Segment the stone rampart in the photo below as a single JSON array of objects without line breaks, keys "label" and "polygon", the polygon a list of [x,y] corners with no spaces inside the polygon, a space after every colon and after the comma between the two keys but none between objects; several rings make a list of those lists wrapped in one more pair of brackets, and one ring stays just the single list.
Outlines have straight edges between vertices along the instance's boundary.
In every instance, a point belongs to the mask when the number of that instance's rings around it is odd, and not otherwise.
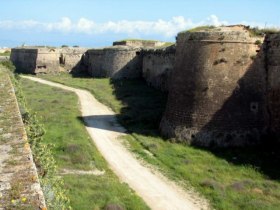
[{"label": "stone rampart", "polygon": [[220,27],[205,31],[201,31],[180,33],[177,38],[176,59],[174,70],[172,73],[167,107],[160,126],[162,134],[172,137],[194,144],[198,144],[204,146],[237,146],[254,144],[258,142],[262,134],[267,128],[266,83],[266,71],[264,67],[264,58],[263,49],[257,43],[262,42],[262,38],[251,37],[250,33],[245,27],[239,26],[233,26],[231,27]]},{"label": "stone rampart", "polygon": [[11,54],[10,59],[16,67],[18,71],[26,73],[45,73],[65,71],[70,71],[74,69],[79,67],[81,59],[86,50],[87,49],[81,48],[60,48],[38,47],[22,47],[18,48],[13,48]]},{"label": "stone rampart", "polygon": [[124,40],[122,41],[117,41],[113,42],[113,46],[127,46],[141,48],[152,48],[161,47],[165,45],[167,43],[165,42],[158,41],[146,40]]},{"label": "stone rampart", "polygon": [[83,68],[81,63],[82,61],[82,57],[87,50],[86,48],[61,48],[60,51],[60,59],[59,57],[61,67],[65,70],[67,71],[78,70],[81,68]]},{"label": "stone rampart", "polygon": [[110,77],[114,79],[129,78],[137,78],[141,77],[142,71],[142,57],[140,51],[142,49],[132,47],[124,46],[115,46],[111,47],[97,49],[92,49],[88,50],[85,56],[86,63],[89,74],[94,77]]},{"label": "stone rampart", "polygon": [[153,87],[154,87],[163,91],[168,91],[170,76],[171,72],[173,71],[175,59],[175,45],[166,48],[156,49],[143,50],[142,52],[143,58],[143,62],[142,73],[143,77],[147,82],[147,83]]},{"label": "stone rampart", "polygon": [[276,135],[280,140],[280,133],[280,33],[276,34],[273,34],[267,35],[265,42],[266,46],[266,62],[265,62],[268,75],[267,74],[268,85],[267,90],[268,88],[268,103],[270,119],[270,127],[272,134]]}]

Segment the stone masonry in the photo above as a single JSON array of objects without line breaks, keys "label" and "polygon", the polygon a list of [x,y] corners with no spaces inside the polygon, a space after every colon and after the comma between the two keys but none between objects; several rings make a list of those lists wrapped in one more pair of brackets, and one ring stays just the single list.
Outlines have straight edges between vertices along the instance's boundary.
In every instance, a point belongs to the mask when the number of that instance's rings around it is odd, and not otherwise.
[{"label": "stone masonry", "polygon": [[237,146],[254,144],[258,142],[261,136],[267,129],[267,123],[268,117],[266,101],[266,71],[264,67],[264,56],[263,49],[257,43],[262,42],[263,37],[252,37],[246,27],[242,26],[234,26],[230,27],[220,27],[208,30],[180,33],[177,38],[176,59],[174,70],[172,76],[166,111],[162,119],[160,127],[163,134],[169,137],[175,137],[183,141],[204,146]]},{"label": "stone masonry", "polygon": [[170,75],[173,70],[175,61],[175,45],[166,48],[156,49],[143,50],[142,52],[143,56],[143,63],[142,72],[143,78],[147,81],[148,85],[152,85],[151,86],[166,92],[167,91],[168,91],[170,80]]},{"label": "stone masonry", "polygon": [[10,59],[14,64],[19,72],[36,74],[37,73],[45,73],[65,71],[70,71],[79,68],[80,63],[82,57],[86,50],[87,49],[81,48],[61,48],[39,47],[21,47],[12,49]]},{"label": "stone masonry", "polygon": [[46,209],[44,198],[38,179],[37,171],[33,159],[31,150],[27,140],[26,134],[19,110],[13,88],[10,80],[8,74],[4,72],[4,68],[0,66],[0,94],[1,98],[0,103],[0,175],[0,210],[13,209],[30,209],[39,210]]},{"label": "stone masonry", "polygon": [[273,134],[278,137],[280,137],[280,33],[276,34],[271,34],[266,36],[265,44],[266,50],[266,58],[265,63],[267,72],[268,88],[267,86],[268,94],[268,103],[270,120],[269,122],[272,135]]},{"label": "stone masonry", "polygon": [[92,49],[88,50],[85,56],[86,64],[89,74],[94,77],[109,77],[114,79],[129,78],[137,78],[141,77],[142,71],[142,59],[140,51],[142,49],[138,48],[125,46],[115,46],[111,47],[97,49]]},{"label": "stone masonry", "polygon": [[113,46],[129,46],[139,48],[155,48],[164,46],[167,43],[165,42],[156,41],[148,40],[125,40],[121,41],[117,41],[113,42]]},{"label": "stone masonry", "polygon": [[176,45],[164,48],[164,42],[137,40],[127,40],[114,42],[112,47],[86,50],[58,49],[16,48],[12,50],[11,59],[18,69],[22,69],[29,73],[47,72],[78,69],[85,69],[92,77],[109,77],[115,79],[138,78],[143,77],[149,85],[161,90],[169,92],[167,107],[161,122],[160,127],[162,134],[169,137],[175,137],[179,140],[204,146],[239,146],[255,144],[259,143],[263,135],[271,134],[280,137],[280,74],[279,65],[280,34],[266,34],[266,36],[257,36],[247,27],[240,25],[224,27],[204,27],[178,34]]}]

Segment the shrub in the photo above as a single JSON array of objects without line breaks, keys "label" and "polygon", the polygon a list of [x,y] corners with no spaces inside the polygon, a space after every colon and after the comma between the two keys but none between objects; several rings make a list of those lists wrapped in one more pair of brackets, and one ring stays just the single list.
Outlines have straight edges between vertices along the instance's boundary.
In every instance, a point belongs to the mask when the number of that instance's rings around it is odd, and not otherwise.
[{"label": "shrub", "polygon": [[8,61],[4,61],[0,62],[0,64],[7,68],[8,69],[12,72],[14,72],[16,68],[15,67],[11,61],[7,60]]}]

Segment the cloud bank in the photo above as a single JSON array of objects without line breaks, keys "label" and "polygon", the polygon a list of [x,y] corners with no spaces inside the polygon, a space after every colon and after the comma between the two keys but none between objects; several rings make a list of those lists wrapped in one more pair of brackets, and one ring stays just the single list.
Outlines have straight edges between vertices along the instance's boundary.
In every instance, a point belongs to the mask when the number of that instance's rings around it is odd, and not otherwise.
[{"label": "cloud bank", "polygon": [[98,23],[94,21],[85,18],[81,18],[75,22],[70,19],[71,18],[65,17],[61,18],[61,20],[56,22],[42,22],[34,20],[13,21],[9,20],[0,21],[0,29],[5,30],[31,30],[47,32],[52,32],[73,33],[95,34],[114,33],[118,34],[122,33],[129,34],[146,34],[144,35],[157,34],[162,35],[166,37],[171,37],[176,35],[180,31],[200,25],[213,25],[217,26],[223,24],[227,24],[227,21],[220,21],[217,16],[211,15],[206,19],[202,21],[195,23],[190,19],[187,19],[182,16],[176,16],[169,20],[164,20],[160,19],[155,21],[132,21],[126,20],[114,21],[110,21],[103,23]]},{"label": "cloud bank", "polygon": [[[165,20],[159,19],[155,21],[132,21],[126,20],[114,21],[110,21],[102,23],[98,23],[92,20],[84,18],[81,18],[77,21],[73,21],[68,17],[63,17],[60,21],[54,22],[42,22],[34,20],[13,21],[9,20],[0,21],[0,29],[5,30],[31,30],[39,32],[54,32],[69,33],[92,34],[100,34],[113,33],[117,34],[140,35],[160,35],[166,37],[171,37],[175,36],[178,32],[194,27],[201,25],[212,25],[217,26],[230,24],[226,21],[221,21],[216,15],[212,15],[204,20],[198,22],[194,22],[190,19],[186,19],[186,18],[182,16],[178,16],[174,17],[169,20]],[[250,23],[244,21],[241,23],[248,25],[259,26],[263,27],[263,24],[254,23],[250,24]]]}]

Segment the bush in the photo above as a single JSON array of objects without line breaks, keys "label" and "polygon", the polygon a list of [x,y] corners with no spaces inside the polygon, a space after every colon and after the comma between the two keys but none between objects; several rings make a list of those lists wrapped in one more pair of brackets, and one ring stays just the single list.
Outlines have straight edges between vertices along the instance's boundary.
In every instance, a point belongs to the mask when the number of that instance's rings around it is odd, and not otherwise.
[{"label": "bush", "polygon": [[7,68],[8,69],[12,72],[15,72],[15,68],[16,69],[12,62],[8,60],[6,61],[4,61],[0,62],[0,64]]}]

